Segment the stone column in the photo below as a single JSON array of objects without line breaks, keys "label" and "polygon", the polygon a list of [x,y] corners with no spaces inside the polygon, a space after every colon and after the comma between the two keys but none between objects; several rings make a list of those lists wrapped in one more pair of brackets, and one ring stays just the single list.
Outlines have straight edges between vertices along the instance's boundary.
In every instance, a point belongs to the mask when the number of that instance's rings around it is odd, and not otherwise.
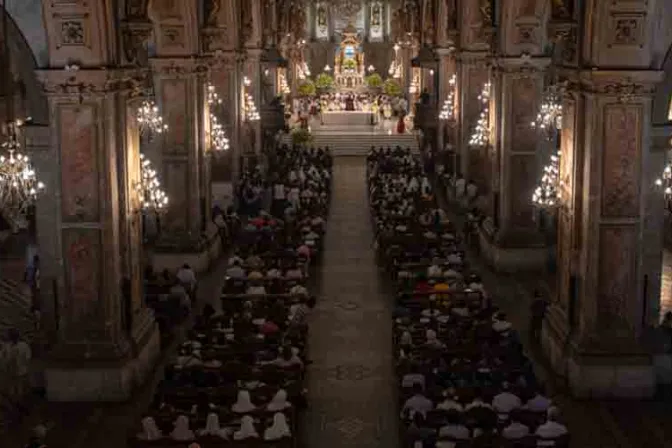
[{"label": "stone column", "polygon": [[166,216],[162,218],[161,227],[162,234],[152,258],[155,269],[173,269],[187,262],[195,269],[201,271],[206,269],[218,250],[218,239],[212,237],[217,233],[210,220],[206,197],[209,193],[205,187],[209,171],[202,166],[210,161],[206,158],[204,119],[205,109],[205,66],[193,58],[159,58],[150,60],[156,77],[155,82],[158,105],[169,128],[165,134],[161,153],[155,162],[170,202]]},{"label": "stone column", "polygon": [[538,135],[531,125],[539,108],[543,86],[543,71],[548,62],[546,58],[503,58],[498,61],[498,69],[493,78],[493,125],[495,146],[489,156],[488,171],[490,181],[487,188],[488,202],[488,216],[481,230],[481,246],[487,259],[497,270],[514,271],[521,269],[543,269],[547,260],[547,252],[544,238],[535,219],[536,210],[532,203],[532,196],[539,177],[537,150]]},{"label": "stone column", "polygon": [[483,152],[469,147],[469,140],[481,112],[482,104],[478,98],[485,83],[489,80],[490,64],[487,52],[473,52],[463,51],[458,54],[457,63],[458,107],[459,112],[458,133],[458,150],[460,174],[467,179],[473,180],[482,186],[485,182],[482,166],[485,160]]},{"label": "stone column", "polygon": [[661,197],[653,186],[661,165],[653,166],[660,158],[650,156],[651,94],[653,87],[661,78],[661,72],[584,70],[577,73],[564,109],[561,164],[561,205],[558,236],[558,259],[559,269],[558,294],[547,316],[542,341],[554,367],[560,374],[566,375],[574,395],[585,397],[646,397],[654,394],[656,382],[651,353],[641,340],[649,324],[652,292],[660,289],[660,278],[654,275],[660,270],[660,226],[652,225],[649,215],[660,215]]},{"label": "stone column", "polygon": [[[141,240],[137,211],[139,204],[131,186],[139,177],[139,163],[137,133],[126,131],[131,127],[126,88],[131,85],[127,72],[114,70],[38,71],[49,99],[51,149],[38,155],[36,163],[48,188],[38,205],[38,228],[44,273],[54,284],[53,297],[44,297],[46,303],[52,303],[56,333],[53,350],[48,355],[45,377],[48,398],[53,401],[122,401],[129,398],[134,387],[141,383],[149,372],[159,352],[158,332],[143,303],[137,287]],[[37,145],[43,130],[30,131],[33,146]],[[130,288],[123,285],[125,276],[130,276]],[[48,160],[50,170],[43,167]]]}]

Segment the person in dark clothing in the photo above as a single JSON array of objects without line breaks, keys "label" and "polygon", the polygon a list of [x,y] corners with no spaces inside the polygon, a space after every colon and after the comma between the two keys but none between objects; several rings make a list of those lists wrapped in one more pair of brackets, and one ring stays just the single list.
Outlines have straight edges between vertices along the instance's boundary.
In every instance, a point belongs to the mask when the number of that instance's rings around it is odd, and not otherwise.
[{"label": "person in dark clothing", "polygon": [[539,291],[535,291],[534,295],[534,299],[531,305],[530,322],[530,337],[532,342],[539,341],[542,330],[543,322],[548,304],[546,300]]}]

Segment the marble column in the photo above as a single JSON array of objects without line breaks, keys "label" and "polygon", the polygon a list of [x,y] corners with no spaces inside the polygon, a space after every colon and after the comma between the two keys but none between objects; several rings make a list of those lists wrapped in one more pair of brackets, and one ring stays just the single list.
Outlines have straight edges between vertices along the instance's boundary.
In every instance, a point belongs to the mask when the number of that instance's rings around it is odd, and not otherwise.
[{"label": "marble column", "polygon": [[543,345],[557,373],[566,376],[574,394],[581,397],[649,397],[655,392],[656,380],[651,353],[643,341],[651,322],[651,311],[657,305],[650,300],[660,288],[660,226],[652,225],[650,214],[659,216],[663,198],[653,185],[660,169],[660,157],[651,157],[651,94],[662,73],[649,71],[603,71],[593,70],[578,71],[572,78],[573,85],[564,106],[560,176],[561,180],[561,203],[558,228],[558,263],[559,273],[557,295],[547,315],[542,336]]},{"label": "marble column", "polygon": [[[48,355],[45,377],[48,398],[53,401],[122,401],[129,398],[134,388],[142,382],[150,371],[159,353],[159,336],[151,315],[144,306],[138,286],[140,265],[141,235],[138,212],[140,202],[133,192],[133,185],[139,178],[139,158],[137,134],[132,128],[133,113],[128,106],[128,87],[132,85],[128,72],[120,70],[83,70],[74,71],[52,70],[38,72],[49,100],[50,124],[50,149],[39,151],[35,164],[48,188],[38,204],[38,229],[43,271],[54,287],[47,288],[47,311],[52,312],[55,325],[54,348]],[[27,131],[31,147],[44,147],[45,129],[33,129]]]},{"label": "marble column", "polygon": [[484,256],[499,271],[516,271],[521,269],[544,270],[548,255],[544,237],[535,218],[536,210],[532,202],[532,195],[539,179],[537,148],[540,136],[531,125],[539,108],[544,80],[544,70],[548,62],[547,58],[535,58],[530,60],[522,58],[503,58],[498,61],[498,69],[493,73],[492,92],[493,141],[494,146],[485,165],[489,182],[486,187],[487,203],[487,217],[481,230],[481,245]]},{"label": "marble column", "polygon": [[457,57],[458,109],[459,113],[458,126],[458,142],[459,172],[463,178],[475,181],[478,185],[483,186],[486,182],[483,165],[485,160],[485,151],[473,149],[469,146],[469,141],[482,109],[482,104],[478,97],[486,83],[490,78],[490,65],[488,53],[484,52],[477,52],[461,51]]},{"label": "marble column", "polygon": [[186,262],[199,271],[205,270],[219,249],[215,226],[210,220],[209,197],[209,170],[202,165],[207,163],[204,120],[206,109],[204,98],[206,94],[205,76],[207,69],[204,63],[193,58],[157,58],[151,60],[155,81],[157,101],[165,122],[169,129],[164,135],[162,148],[155,162],[170,202],[168,209],[161,222],[161,236],[152,258],[155,269],[174,269]]}]

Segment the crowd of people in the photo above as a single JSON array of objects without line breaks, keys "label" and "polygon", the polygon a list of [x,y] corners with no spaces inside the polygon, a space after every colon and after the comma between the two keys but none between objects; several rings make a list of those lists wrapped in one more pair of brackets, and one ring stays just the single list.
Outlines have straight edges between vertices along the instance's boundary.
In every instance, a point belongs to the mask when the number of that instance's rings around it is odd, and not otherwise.
[{"label": "crowd of people", "polygon": [[568,430],[561,422],[559,411],[535,377],[530,361],[526,358],[517,335],[504,313],[494,306],[478,275],[470,270],[458,232],[437,204],[430,180],[424,175],[421,161],[408,151],[372,149],[367,162],[371,210],[376,230],[376,244],[380,259],[397,283],[396,308],[393,322],[400,402],[400,414],[404,447],[493,447],[568,446]]},{"label": "crowd of people", "polygon": [[[312,267],[319,260],[330,198],[331,158],[327,151],[279,147],[268,172],[247,173],[248,182],[269,186],[273,192],[273,200],[268,208],[248,208],[235,239],[219,303],[205,304],[175,359],[169,364],[150,408],[142,419],[139,432],[131,437],[131,446],[175,445],[180,446],[251,446],[291,447],[296,444],[297,414],[306,403],[303,380],[307,359],[307,317],[316,301],[309,291]],[[296,188],[299,195],[291,194]]]}]

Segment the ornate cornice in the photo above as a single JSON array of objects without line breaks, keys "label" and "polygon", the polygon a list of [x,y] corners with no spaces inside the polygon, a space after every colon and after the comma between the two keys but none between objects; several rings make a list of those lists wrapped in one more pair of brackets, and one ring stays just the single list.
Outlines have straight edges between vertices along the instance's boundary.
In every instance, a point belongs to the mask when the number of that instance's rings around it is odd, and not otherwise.
[{"label": "ornate cornice", "polygon": [[484,64],[484,66],[490,66],[492,63],[492,55],[490,51],[475,51],[463,50],[456,53],[456,60],[464,63],[477,64]]},{"label": "ornate cornice", "polygon": [[146,69],[80,69],[75,66],[71,66],[65,69],[49,69],[36,71],[37,76],[46,94],[52,96],[68,96],[103,95],[118,92],[136,92],[143,85],[148,73]]},{"label": "ornate cornice", "polygon": [[562,72],[563,77],[567,79],[569,90],[585,92],[603,95],[616,96],[625,101],[637,96],[648,96],[654,93],[657,84],[661,82],[664,76],[664,71],[648,70],[576,70]]},{"label": "ornate cornice", "polygon": [[531,74],[545,71],[551,63],[551,59],[547,57],[535,57],[528,54],[523,54],[519,56],[501,57],[494,59],[493,63],[499,71],[507,73],[527,73]]},{"label": "ornate cornice", "polygon": [[202,58],[203,63],[207,65],[211,69],[232,69],[236,66],[239,57],[239,53],[232,51],[225,51],[217,50],[212,54],[206,56]]},{"label": "ornate cornice", "polygon": [[155,74],[160,77],[171,78],[177,78],[190,77],[196,75],[202,75],[207,74],[209,67],[205,60],[197,57],[186,57],[184,58],[154,58],[150,59],[150,64]]}]

